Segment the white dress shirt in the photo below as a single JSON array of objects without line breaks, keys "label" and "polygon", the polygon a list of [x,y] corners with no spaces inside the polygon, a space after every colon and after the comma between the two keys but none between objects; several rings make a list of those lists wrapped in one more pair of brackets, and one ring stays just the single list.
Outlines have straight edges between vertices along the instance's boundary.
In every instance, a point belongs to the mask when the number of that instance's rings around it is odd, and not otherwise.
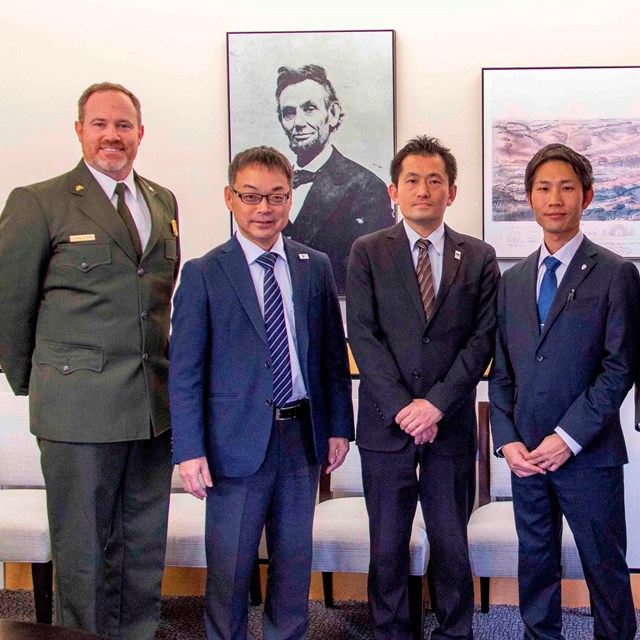
[{"label": "white dress shirt", "polygon": [[[313,183],[311,182],[299,186],[293,190],[292,200],[292,204],[289,215],[290,222],[293,223],[297,217],[311,188]],[[319,171],[326,163],[329,159],[333,151],[333,145],[327,144],[323,150],[310,162],[304,167],[300,167],[294,163],[294,170],[303,170],[313,172]]]},{"label": "white dress shirt", "polygon": [[[289,349],[292,379],[292,394],[288,402],[300,400],[308,397],[302,374],[297,351],[293,294],[290,273],[281,233],[270,251],[276,254],[277,258],[274,267],[274,275],[279,286],[283,302]],[[265,269],[256,260],[266,251],[246,238],[238,231],[236,237],[243,251],[248,264],[261,312],[264,317],[264,281]]]},{"label": "white dress shirt", "polygon": [[[151,216],[146,202],[142,193],[137,187],[134,176],[134,172],[132,170],[127,177],[122,181],[125,187],[125,201],[130,211],[139,234],[142,248],[144,250],[149,240],[151,232]],[[98,171],[85,163],[87,167],[101,187],[117,211],[117,195],[115,191],[118,182],[114,180],[110,177]]]}]

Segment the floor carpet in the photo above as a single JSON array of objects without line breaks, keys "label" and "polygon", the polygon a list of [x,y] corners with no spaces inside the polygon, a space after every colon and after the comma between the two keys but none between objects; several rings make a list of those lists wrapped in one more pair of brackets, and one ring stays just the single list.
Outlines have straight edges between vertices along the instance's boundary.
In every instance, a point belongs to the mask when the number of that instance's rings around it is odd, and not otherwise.
[{"label": "floor carpet", "polygon": [[[309,640],[371,640],[372,636],[368,624],[368,613],[366,603],[358,601],[339,601],[333,609],[326,609],[320,601],[311,601],[310,606],[310,625]],[[157,640],[201,640],[205,637],[202,619],[203,597],[164,597],[160,627],[157,636]],[[474,617],[474,639],[479,640],[518,640],[523,637],[523,627],[520,620],[517,607],[505,605],[492,605],[488,614],[483,614],[476,610]],[[31,591],[18,591],[0,590],[0,617],[28,621],[35,621],[32,595]],[[593,638],[593,621],[586,609],[567,609],[563,611],[564,633],[566,640],[588,640]],[[250,607],[249,628],[255,640],[262,639],[260,624],[262,607]],[[425,616],[425,640],[429,639],[436,624],[434,614],[427,610]],[[635,614],[640,623],[640,610]]]}]

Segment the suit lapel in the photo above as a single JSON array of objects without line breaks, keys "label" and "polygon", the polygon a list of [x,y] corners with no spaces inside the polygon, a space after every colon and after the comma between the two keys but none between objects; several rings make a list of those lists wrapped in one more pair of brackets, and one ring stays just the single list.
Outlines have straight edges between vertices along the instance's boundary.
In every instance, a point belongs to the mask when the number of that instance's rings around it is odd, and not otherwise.
[{"label": "suit lapel", "polygon": [[464,241],[454,232],[445,225],[445,238],[444,243],[442,272],[440,284],[436,298],[434,309],[430,321],[434,318],[447,295],[455,279],[462,260],[465,259],[462,247]]},{"label": "suit lapel", "polygon": [[255,289],[247,261],[240,245],[234,236],[223,247],[223,252],[220,256],[219,261],[237,295],[240,302],[262,340],[268,344],[264,320],[259,305]]},{"label": "suit lapel", "polygon": [[306,368],[309,343],[308,329],[310,278],[310,259],[300,259],[300,254],[288,239],[284,237],[284,242],[291,278],[294,309],[297,353],[299,362],[302,369],[304,380],[308,385],[308,373]]},{"label": "suit lapel", "polygon": [[540,326],[537,307],[537,283],[539,250],[527,258],[524,267],[523,276],[524,282],[516,293],[519,297],[519,302],[517,306],[521,311],[521,315],[522,321],[528,331],[537,340],[540,335]]},{"label": "suit lapel", "polygon": [[161,204],[157,199],[157,194],[154,188],[143,179],[139,175],[135,174],[137,186],[144,198],[150,213],[151,221],[151,230],[149,239],[145,248],[143,246],[143,255],[145,255],[155,246],[159,239],[162,231],[162,227],[165,223],[163,212],[164,210]]},{"label": "suit lapel", "polygon": [[77,206],[83,213],[101,227],[118,244],[131,260],[137,264],[138,260],[126,227],[99,183],[93,177],[91,173],[86,167],[82,160],[69,175],[69,192],[78,198]]},{"label": "suit lapel", "polygon": [[585,237],[573,258],[568,266],[567,270],[559,286],[548,313],[540,339],[544,338],[560,314],[565,308],[570,296],[580,285],[596,264],[597,248]]},{"label": "suit lapel", "polygon": [[387,234],[387,247],[391,254],[399,273],[400,277],[418,315],[421,323],[425,324],[425,314],[415,270],[411,254],[411,250],[407,236],[402,222],[401,222],[390,228]]}]

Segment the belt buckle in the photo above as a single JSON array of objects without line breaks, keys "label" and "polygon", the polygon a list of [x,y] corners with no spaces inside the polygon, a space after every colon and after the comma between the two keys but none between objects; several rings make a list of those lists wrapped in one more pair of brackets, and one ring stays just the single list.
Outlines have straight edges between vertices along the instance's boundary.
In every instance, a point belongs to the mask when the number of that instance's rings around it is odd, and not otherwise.
[{"label": "belt buckle", "polygon": [[275,420],[280,421],[286,421],[294,419],[297,415],[300,408],[302,406],[301,403],[297,403],[290,406],[286,406],[281,408],[276,407],[275,412]]}]

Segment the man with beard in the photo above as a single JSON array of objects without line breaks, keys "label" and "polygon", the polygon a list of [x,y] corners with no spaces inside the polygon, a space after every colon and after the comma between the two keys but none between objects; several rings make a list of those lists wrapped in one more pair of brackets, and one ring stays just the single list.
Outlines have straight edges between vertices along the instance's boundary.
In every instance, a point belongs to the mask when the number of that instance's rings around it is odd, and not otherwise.
[{"label": "man with beard", "polygon": [[317,65],[306,65],[300,68],[281,67],[278,71],[276,94],[279,120],[289,140],[289,146],[296,156],[294,171],[294,194],[289,223],[282,233],[288,237],[328,254],[332,265],[339,293],[345,293],[347,264],[351,246],[358,237],[394,224],[394,214],[384,182],[370,171],[359,164],[343,156],[330,142],[331,134],[338,129],[344,116],[343,110],[324,68]]},{"label": "man with beard", "polygon": [[76,130],[84,158],[67,174],[11,191],[0,221],[0,363],[15,394],[30,396],[30,426],[40,445],[56,580],[56,614],[58,624],[122,640],[153,640],[158,625],[171,475],[171,444],[167,387],[170,302],[179,264],[177,205],[172,192],[138,175],[132,168],[144,132],[139,99],[122,85],[105,82],[88,87],[79,98]]}]

